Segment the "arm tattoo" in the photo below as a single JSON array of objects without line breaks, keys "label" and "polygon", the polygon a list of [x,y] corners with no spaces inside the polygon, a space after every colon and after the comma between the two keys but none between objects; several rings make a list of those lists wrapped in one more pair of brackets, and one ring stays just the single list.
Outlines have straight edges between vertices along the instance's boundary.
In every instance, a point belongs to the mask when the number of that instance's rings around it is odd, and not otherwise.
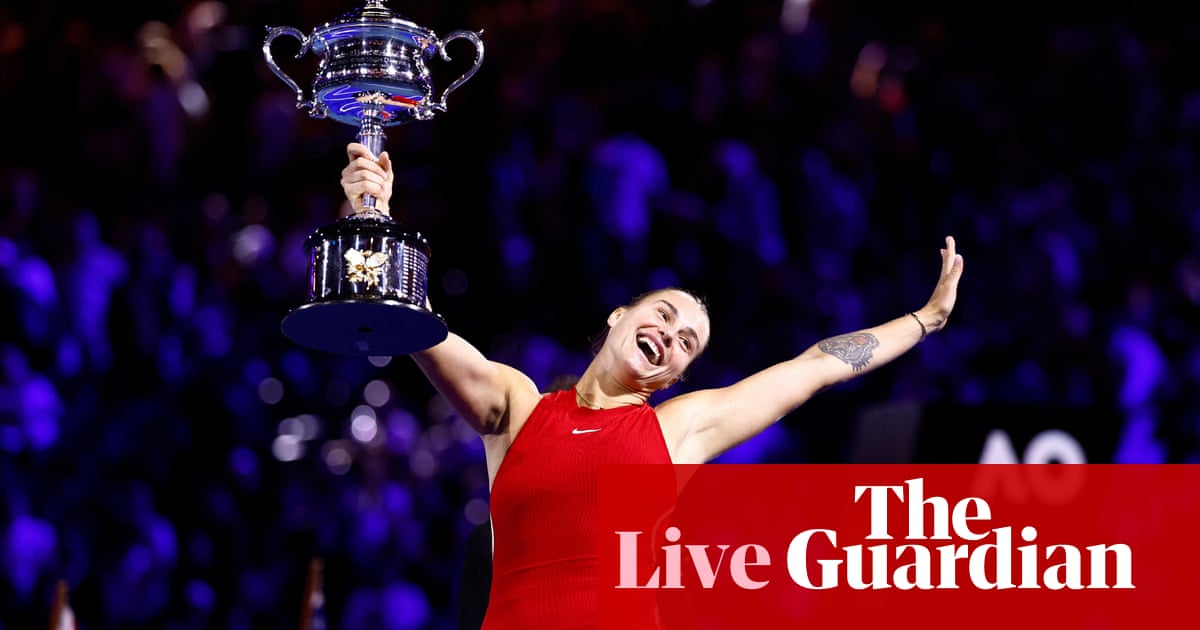
[{"label": "arm tattoo", "polygon": [[878,339],[870,333],[857,332],[822,340],[818,345],[820,350],[850,365],[855,372],[861,371],[868,365],[873,356],[873,349],[879,345]]}]

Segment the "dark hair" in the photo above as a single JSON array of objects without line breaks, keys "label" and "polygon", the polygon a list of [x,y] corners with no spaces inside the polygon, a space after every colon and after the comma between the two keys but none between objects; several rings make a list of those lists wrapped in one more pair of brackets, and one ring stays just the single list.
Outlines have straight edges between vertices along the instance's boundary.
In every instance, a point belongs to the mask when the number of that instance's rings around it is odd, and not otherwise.
[{"label": "dark hair", "polygon": [[[631,308],[662,292],[677,291],[687,295],[697,302],[705,316],[709,314],[707,304],[703,297],[696,293],[686,289],[672,286],[668,286],[645,292],[635,297],[628,303],[622,306],[626,308]],[[593,356],[597,355],[607,339],[610,327],[606,325],[590,342],[590,347]],[[701,355],[706,347],[702,347],[692,360],[693,361]],[[686,371],[680,375],[679,382],[686,379]]]},{"label": "dark hair", "polygon": [[545,391],[552,392],[568,390],[575,386],[579,380],[580,376],[572,373],[562,373],[555,376]]}]

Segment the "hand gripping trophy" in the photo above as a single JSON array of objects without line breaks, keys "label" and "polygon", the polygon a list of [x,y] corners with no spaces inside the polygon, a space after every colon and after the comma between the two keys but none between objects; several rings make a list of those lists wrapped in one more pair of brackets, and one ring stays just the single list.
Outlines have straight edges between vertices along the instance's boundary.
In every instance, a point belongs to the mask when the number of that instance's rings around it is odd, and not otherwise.
[{"label": "hand gripping trophy", "polygon": [[[364,7],[317,28],[308,37],[292,26],[270,28],[262,49],[269,68],[297,94],[297,107],[315,118],[329,118],[358,127],[357,140],[377,156],[383,151],[386,127],[429,118],[446,109],[446,97],[476,73],[485,53],[478,33],[454,30],[443,39],[385,7],[383,0],[367,0]],[[426,307],[427,275],[431,247],[419,233],[405,230],[393,218],[376,209],[375,199],[365,195],[362,210],[315,231],[304,243],[309,253],[310,293],[308,303],[292,310],[282,321],[282,333],[299,345],[336,354],[385,356],[407,354],[431,347],[447,337],[446,322]],[[297,59],[311,51],[320,57],[309,100],[300,86],[278,67],[269,49],[278,36],[289,36],[301,41]],[[426,64],[436,54],[448,62],[447,43],[464,38],[475,45],[474,65],[436,97]]]}]

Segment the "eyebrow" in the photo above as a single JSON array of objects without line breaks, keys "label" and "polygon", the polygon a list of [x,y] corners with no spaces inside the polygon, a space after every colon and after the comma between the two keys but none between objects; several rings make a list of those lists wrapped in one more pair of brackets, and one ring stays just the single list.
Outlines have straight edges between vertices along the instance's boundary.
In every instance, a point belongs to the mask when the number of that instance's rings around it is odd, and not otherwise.
[{"label": "eyebrow", "polygon": [[[685,327],[680,330],[681,332],[689,336],[694,347],[698,347],[700,345],[699,336],[693,328],[689,327]],[[664,299],[660,298],[655,302],[663,304],[670,310],[674,318],[678,318],[679,312],[676,306],[672,303]]]}]

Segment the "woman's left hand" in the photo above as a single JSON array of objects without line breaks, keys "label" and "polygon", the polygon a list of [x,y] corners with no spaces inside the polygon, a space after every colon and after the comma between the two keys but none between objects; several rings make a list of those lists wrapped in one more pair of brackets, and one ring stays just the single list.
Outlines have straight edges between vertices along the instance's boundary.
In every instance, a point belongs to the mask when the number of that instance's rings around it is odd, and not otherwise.
[{"label": "woman's left hand", "polygon": [[944,327],[955,305],[957,294],[958,283],[962,275],[964,262],[962,255],[957,253],[955,240],[953,236],[947,236],[945,240],[946,246],[941,250],[942,262],[940,277],[928,302],[917,314],[930,333],[939,330]]}]

